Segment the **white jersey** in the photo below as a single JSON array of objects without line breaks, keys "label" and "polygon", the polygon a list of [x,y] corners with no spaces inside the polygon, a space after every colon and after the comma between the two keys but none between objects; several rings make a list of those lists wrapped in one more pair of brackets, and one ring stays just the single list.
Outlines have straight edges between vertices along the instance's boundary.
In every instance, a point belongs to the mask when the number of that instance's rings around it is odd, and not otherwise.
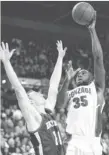
[{"label": "white jersey", "polygon": [[92,82],[92,83],[86,86],[80,86],[70,91],[68,91],[69,103],[67,119],[66,121],[67,125],[66,132],[68,132],[70,134],[80,136],[95,137],[95,130],[96,118],[97,100],[97,95],[96,88],[94,82]]}]

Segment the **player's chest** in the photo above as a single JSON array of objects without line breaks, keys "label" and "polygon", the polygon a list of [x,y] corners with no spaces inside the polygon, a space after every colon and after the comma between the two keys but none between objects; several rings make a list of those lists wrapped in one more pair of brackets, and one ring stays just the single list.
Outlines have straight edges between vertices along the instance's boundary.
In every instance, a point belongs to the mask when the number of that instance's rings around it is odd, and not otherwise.
[{"label": "player's chest", "polygon": [[69,95],[69,102],[68,100],[69,107],[75,110],[79,109],[86,108],[90,107],[91,105],[94,106],[91,104],[93,101],[93,93],[91,89],[91,88],[90,88],[83,87],[76,89],[70,92]]},{"label": "player's chest", "polygon": [[45,126],[46,129],[49,130],[50,130],[57,126],[57,122],[54,120],[48,120],[50,121],[46,121]]}]

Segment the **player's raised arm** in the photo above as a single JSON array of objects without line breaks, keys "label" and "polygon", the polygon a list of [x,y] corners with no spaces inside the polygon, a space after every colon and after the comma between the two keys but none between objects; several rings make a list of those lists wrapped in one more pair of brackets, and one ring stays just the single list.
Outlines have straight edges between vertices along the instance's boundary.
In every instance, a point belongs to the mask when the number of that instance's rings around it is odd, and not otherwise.
[{"label": "player's raised arm", "polygon": [[78,69],[74,71],[73,67],[72,66],[72,61],[69,61],[68,64],[66,71],[66,76],[63,84],[59,92],[57,99],[57,107],[56,105],[57,109],[62,109],[60,108],[64,109],[65,108],[69,98],[68,95],[68,93],[67,93],[69,85],[72,79],[72,84],[74,79],[74,78],[77,73],[80,69],[79,67]]},{"label": "player's raised arm", "polygon": [[8,44],[7,42],[6,44],[2,42],[1,46],[0,47],[0,59],[3,63],[5,70],[10,82],[12,85],[15,91],[19,106],[25,119],[27,123],[27,125],[32,126],[34,126],[32,125],[36,123],[34,122],[33,124],[34,119],[33,118],[33,114],[34,112],[36,116],[37,114],[37,118],[39,118],[39,116],[37,112],[38,111],[35,111],[31,104],[30,103],[30,102],[25,90],[21,84],[10,62],[10,58],[12,57],[13,53],[15,50],[14,48],[10,53],[9,49]]},{"label": "player's raised arm", "polygon": [[24,93],[25,93],[25,91],[23,87],[19,81],[15,72],[14,71],[10,62],[10,58],[11,58],[15,50],[14,48],[10,53],[9,50],[8,43],[4,44],[6,43],[2,42],[0,48],[0,59],[2,60],[5,70],[10,82],[11,82],[12,85],[15,90],[15,91],[19,92],[19,94],[20,96],[18,97],[22,97],[21,93],[20,92],[20,91]]},{"label": "player's raised arm", "polygon": [[57,44],[58,56],[57,61],[55,65],[54,70],[51,76],[50,81],[48,95],[46,106],[46,108],[51,109],[49,110],[53,111],[56,104],[57,97],[58,91],[58,89],[62,73],[62,69],[63,59],[65,55],[67,49],[66,46],[63,50],[63,46],[62,41],[57,41],[56,46]]},{"label": "player's raised arm", "polygon": [[95,82],[99,89],[100,88],[104,93],[105,85],[105,71],[103,61],[103,55],[102,48],[99,41],[95,28],[96,20],[96,11],[95,13],[95,17],[91,25],[88,26],[89,31],[91,36],[92,44],[92,51],[94,59],[94,74]]}]

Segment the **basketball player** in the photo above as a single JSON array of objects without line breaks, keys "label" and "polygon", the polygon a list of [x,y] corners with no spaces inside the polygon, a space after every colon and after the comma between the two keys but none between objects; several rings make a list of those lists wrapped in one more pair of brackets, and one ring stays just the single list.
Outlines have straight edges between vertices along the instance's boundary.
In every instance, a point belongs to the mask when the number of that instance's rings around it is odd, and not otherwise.
[{"label": "basketball player", "polygon": [[[90,34],[92,42],[92,52],[94,60],[94,80],[92,74],[87,70],[83,69],[79,70],[76,75],[70,63],[69,67],[70,66],[67,72],[67,77],[61,90],[59,94],[58,99],[59,103],[64,103],[64,107],[69,104],[68,111],[66,123],[67,123],[66,131],[68,135],[69,139],[66,155],[101,155],[102,153],[100,142],[100,136],[102,128],[101,123],[101,113],[104,103],[104,99],[105,79],[105,71],[103,63],[103,55],[101,46],[95,30],[96,18],[96,11],[95,13],[95,17],[92,22],[88,27]],[[69,83],[73,80],[74,80],[76,85],[76,87],[68,92]]]},{"label": "basketball player", "polygon": [[19,81],[16,74],[13,69],[10,62],[10,58],[12,57],[13,53],[15,50],[10,51],[9,53],[9,48],[7,42],[6,44],[2,42],[0,48],[0,59],[2,60],[5,70],[10,82],[12,85],[15,91],[19,106],[21,110],[27,125],[27,128],[30,134],[31,139],[35,152],[36,155],[64,155],[64,151],[60,133],[56,122],[53,116],[54,109],[56,102],[58,90],[59,83],[61,78],[62,68],[63,59],[65,55],[67,48],[63,48],[62,41],[57,41],[56,46],[57,44],[58,56],[57,61],[53,72],[50,80],[50,84],[48,94],[48,98],[45,100],[42,94],[40,94],[34,91],[31,91],[27,94],[25,90]]}]

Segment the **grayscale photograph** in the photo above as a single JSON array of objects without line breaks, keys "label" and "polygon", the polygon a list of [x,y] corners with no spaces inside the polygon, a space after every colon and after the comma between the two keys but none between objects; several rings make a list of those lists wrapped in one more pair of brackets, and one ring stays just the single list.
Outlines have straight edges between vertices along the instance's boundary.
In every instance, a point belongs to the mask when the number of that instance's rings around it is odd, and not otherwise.
[{"label": "grayscale photograph", "polygon": [[1,144],[0,155],[109,155],[109,2],[107,1],[1,1],[1,41],[0,46],[1,90],[1,109],[0,146]]}]

